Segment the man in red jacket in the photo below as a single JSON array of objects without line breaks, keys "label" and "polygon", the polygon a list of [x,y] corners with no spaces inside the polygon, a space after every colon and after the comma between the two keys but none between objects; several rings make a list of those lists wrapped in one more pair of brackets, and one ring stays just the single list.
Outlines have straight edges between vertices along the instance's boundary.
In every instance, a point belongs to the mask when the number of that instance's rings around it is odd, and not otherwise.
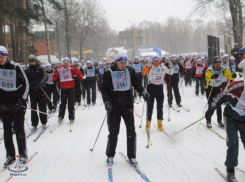
[{"label": "man in red jacket", "polygon": [[60,79],[61,97],[61,103],[59,108],[59,112],[58,121],[59,123],[63,121],[65,114],[66,107],[67,101],[68,99],[68,107],[69,115],[69,119],[71,123],[74,123],[75,115],[74,107],[75,93],[74,87],[75,87],[74,75],[78,76],[76,77],[82,80],[83,78],[83,76],[81,72],[75,67],[70,65],[70,60],[69,58],[65,58],[63,61],[63,65],[59,66],[53,75],[53,82],[56,83],[58,78]]}]

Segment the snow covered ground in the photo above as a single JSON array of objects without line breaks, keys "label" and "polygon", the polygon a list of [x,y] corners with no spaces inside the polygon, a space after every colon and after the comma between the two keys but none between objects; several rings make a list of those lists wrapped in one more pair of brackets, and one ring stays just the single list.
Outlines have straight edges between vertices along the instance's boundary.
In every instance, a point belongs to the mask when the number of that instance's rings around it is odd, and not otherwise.
[{"label": "snow covered ground", "polygon": [[[178,142],[174,142],[162,132],[158,131],[156,127],[151,126],[151,137],[152,145],[146,149],[147,141],[147,136],[144,128],[145,124],[145,113],[142,128],[138,127],[142,119],[135,115],[135,123],[137,135],[137,158],[140,168],[150,181],[155,182],[221,182],[225,180],[213,169],[217,167],[224,173],[226,169],[224,165],[226,154],[226,140],[221,138],[217,135],[201,125],[197,131],[198,124],[194,125],[175,136],[173,131],[178,131],[182,129],[202,117],[203,111],[206,104],[206,98],[201,99],[196,97],[194,92],[195,86],[180,88],[183,106],[190,109],[190,113],[181,108],[179,114],[175,111],[171,110],[171,121],[167,122],[168,114],[168,109],[165,105],[167,98],[165,93],[164,110],[164,120],[163,125],[166,132],[175,138]],[[97,103],[95,107],[83,110],[80,106],[76,111],[76,117],[73,132],[68,131],[70,128],[66,113],[65,119],[62,125],[54,132],[50,134],[50,129],[57,124],[57,113],[49,119],[48,123],[50,126],[37,142],[32,141],[39,132],[27,139],[28,153],[29,157],[38,151],[38,153],[28,165],[29,169],[26,177],[13,177],[10,181],[27,182],[41,181],[44,182],[53,182],[57,181],[68,182],[99,182],[108,181],[108,173],[105,152],[106,148],[108,131],[106,122],[105,122],[93,152],[90,151],[93,145],[106,113],[104,107],[101,103],[100,97],[97,97]],[[113,180],[116,182],[129,182],[144,181],[140,176],[118,153],[123,152],[126,156],[126,133],[124,123],[122,119],[117,149],[117,153],[114,159],[113,172]],[[245,170],[245,165],[244,161],[245,155],[244,148],[240,141],[239,158],[239,168]],[[0,165],[3,165],[5,158],[5,150],[3,140],[0,146]],[[135,113],[141,115],[143,104],[143,100],[139,104],[135,104]],[[8,171],[4,171],[0,176],[0,181],[6,181],[10,175]],[[236,170],[236,176],[239,181],[245,181],[245,174]],[[213,124],[213,129],[218,132],[221,136],[226,137],[225,131]],[[157,124],[156,111],[155,106],[153,115],[152,124]],[[30,111],[26,113],[27,121],[31,126],[30,115]],[[30,133],[29,127],[25,123],[26,134]],[[216,113],[213,117],[213,123],[216,123]],[[4,130],[0,130],[1,137]],[[175,100],[172,105],[176,107]],[[201,122],[205,125],[205,119]],[[1,122],[0,128],[3,126]],[[166,94],[166,87],[164,90]]]}]

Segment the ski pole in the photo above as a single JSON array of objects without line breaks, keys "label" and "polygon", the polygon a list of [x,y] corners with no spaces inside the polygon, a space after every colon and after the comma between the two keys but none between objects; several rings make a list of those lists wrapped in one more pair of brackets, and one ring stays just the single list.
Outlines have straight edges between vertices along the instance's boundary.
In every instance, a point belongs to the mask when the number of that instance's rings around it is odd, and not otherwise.
[{"label": "ski pole", "polygon": [[176,135],[186,129],[200,121],[206,117],[202,117],[202,118],[189,125],[181,130],[177,132],[174,132],[175,135],[176,133]]},{"label": "ski pole", "polygon": [[102,128],[107,115],[107,112],[106,114],[103,121],[100,129],[94,144],[92,149],[89,150],[92,152],[94,148],[98,138],[100,134]]},{"label": "ski pole", "polygon": [[53,107],[57,109],[58,108],[54,106],[54,105],[46,93],[43,89],[44,88],[41,88],[44,93],[48,99],[51,103]]},{"label": "ski pole", "polygon": [[142,123],[144,110],[145,102],[147,101],[144,101],[143,106],[143,108],[141,118],[141,125],[140,123],[139,127],[140,129],[142,127]]},{"label": "ski pole", "polygon": [[[34,109],[23,106],[21,107],[28,109],[29,109],[36,112],[43,114],[48,116],[49,115],[43,112],[39,111],[38,111]],[[51,115],[53,116],[59,118],[57,116]]]}]

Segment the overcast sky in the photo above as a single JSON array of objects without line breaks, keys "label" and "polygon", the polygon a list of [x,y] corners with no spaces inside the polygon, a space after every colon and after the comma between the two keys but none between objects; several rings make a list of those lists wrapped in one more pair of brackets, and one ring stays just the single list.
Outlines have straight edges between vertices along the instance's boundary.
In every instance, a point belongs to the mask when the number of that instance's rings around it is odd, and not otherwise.
[{"label": "overcast sky", "polygon": [[111,27],[117,31],[123,31],[126,27],[130,26],[129,19],[133,23],[139,23],[145,20],[152,21],[165,22],[168,17],[177,17],[183,19],[190,15],[193,9],[194,5],[193,0],[101,0],[102,5],[106,11],[106,16]]}]

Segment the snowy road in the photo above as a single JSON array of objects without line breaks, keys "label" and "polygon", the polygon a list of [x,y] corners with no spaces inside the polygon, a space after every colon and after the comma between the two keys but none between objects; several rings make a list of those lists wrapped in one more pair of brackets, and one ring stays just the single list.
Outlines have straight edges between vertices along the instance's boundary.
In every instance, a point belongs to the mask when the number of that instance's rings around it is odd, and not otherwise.
[{"label": "snowy road", "polygon": [[[158,129],[151,124],[151,137],[152,145],[148,150],[145,146],[147,145],[147,136],[144,128],[145,124],[145,115],[144,113],[143,128],[138,128],[141,119],[135,115],[135,123],[137,135],[137,158],[139,167],[152,182],[221,182],[225,181],[221,177],[213,168],[217,167],[224,173],[226,169],[224,163],[226,156],[226,141],[217,135],[201,125],[197,131],[198,124],[194,125],[175,136],[173,136],[174,131],[178,131],[201,118],[206,102],[206,98],[201,99],[196,97],[194,91],[196,87],[184,87],[180,91],[182,98],[182,105],[190,109],[190,113],[182,109],[178,112],[171,110],[171,121],[167,122],[168,114],[168,108],[164,105],[164,120],[163,125],[166,132],[175,138],[178,142],[174,142],[163,133],[157,130]],[[108,131],[106,121],[103,127],[99,138],[93,152],[89,150],[93,145],[106,113],[99,97],[97,97],[97,106],[83,110],[80,106],[76,111],[76,117],[72,133],[70,133],[69,121],[66,114],[65,119],[62,125],[58,127],[54,133],[50,133],[50,129],[57,124],[57,113],[49,119],[48,123],[50,127],[37,142],[32,142],[38,132],[27,139],[28,156],[30,156],[38,150],[38,154],[28,165],[29,169],[26,177],[13,177],[10,181],[27,182],[41,181],[44,182],[65,182],[69,181],[76,182],[99,182],[108,181],[108,177],[105,150],[106,148]],[[126,134],[124,122],[122,120],[117,149],[117,153],[114,160],[113,170],[113,178],[114,182],[129,182],[144,181],[124,159],[119,154],[120,151],[126,154]],[[245,170],[245,165],[244,161],[245,155],[244,148],[240,141],[239,158],[239,168]],[[5,150],[3,141],[0,145],[0,166],[5,162]],[[141,116],[143,106],[143,101],[135,105],[135,112]],[[5,182],[9,177],[9,172],[6,171],[0,174],[0,181]],[[245,181],[245,174],[237,170],[236,174],[238,181]],[[226,137],[225,131],[213,124],[213,129],[218,132],[221,136]],[[153,116],[152,123],[157,125],[156,111],[155,106]],[[30,129],[25,124],[26,134],[30,134]],[[30,110],[25,115],[30,118]],[[212,119],[216,123],[216,113]],[[4,130],[0,130],[1,137]],[[28,119],[27,123],[31,124],[30,119]],[[172,104],[176,107],[175,100]],[[205,119],[201,122],[205,125]],[[167,98],[165,94],[165,102]],[[1,122],[0,128],[3,126]]]}]

